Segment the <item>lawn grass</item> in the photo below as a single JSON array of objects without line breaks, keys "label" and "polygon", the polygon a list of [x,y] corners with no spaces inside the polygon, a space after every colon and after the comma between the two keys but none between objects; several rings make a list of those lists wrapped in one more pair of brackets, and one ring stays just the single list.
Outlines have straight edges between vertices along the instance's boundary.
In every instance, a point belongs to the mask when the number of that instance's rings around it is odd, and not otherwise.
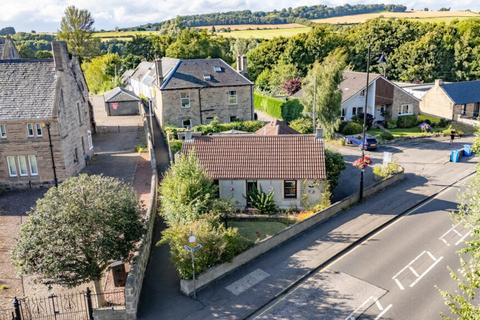
[{"label": "lawn grass", "polygon": [[227,32],[217,32],[216,34],[220,36],[226,37],[239,38],[245,38],[270,39],[281,36],[286,37],[290,37],[294,36],[298,34],[305,33],[309,32],[312,28],[303,26],[304,27],[286,28],[271,29],[251,30],[242,30]]},{"label": "lawn grass", "polygon": [[240,234],[246,238],[254,242],[257,242],[269,236],[271,236],[286,228],[288,225],[287,223],[276,221],[258,221],[246,220],[244,221],[236,220],[234,221],[229,221],[227,226],[238,228]]},{"label": "lawn grass", "polygon": [[[445,129],[444,127],[438,128],[439,127],[434,128],[433,127],[431,132],[423,132],[417,125],[416,127],[408,128],[400,128],[388,129],[392,134],[395,139],[397,138],[418,137],[427,137],[432,136],[437,133],[441,132]],[[375,128],[376,129],[371,129],[367,131],[367,134],[374,136],[380,135],[383,131],[381,129]]]}]

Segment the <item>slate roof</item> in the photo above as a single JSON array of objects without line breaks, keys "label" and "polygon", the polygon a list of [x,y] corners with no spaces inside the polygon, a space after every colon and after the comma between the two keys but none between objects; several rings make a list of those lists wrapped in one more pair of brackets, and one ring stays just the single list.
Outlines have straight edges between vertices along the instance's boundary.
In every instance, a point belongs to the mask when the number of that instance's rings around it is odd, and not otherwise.
[{"label": "slate roof", "polygon": [[105,102],[112,102],[131,101],[140,101],[140,98],[134,93],[124,88],[118,87],[115,88],[109,91],[104,94],[104,98]]},{"label": "slate roof", "polygon": [[55,99],[56,85],[55,67],[52,59],[38,60],[28,60],[19,59],[15,60],[0,60],[0,120],[46,119],[52,117],[53,108]]},{"label": "slate roof", "polygon": [[443,89],[453,101],[456,104],[464,104],[480,102],[480,80],[476,80],[474,81],[467,81],[447,83],[442,84],[441,86]]},{"label": "slate roof", "polygon": [[273,136],[277,135],[294,134],[300,134],[300,133],[290,127],[286,124],[286,122],[278,120],[275,119],[267,124],[263,127],[256,131],[257,136],[258,135]]},{"label": "slate roof", "polygon": [[[254,84],[231,67],[224,61],[218,58],[212,59],[180,59],[173,69],[165,78],[161,88],[163,90],[189,88],[218,87],[225,86],[233,86],[250,85]],[[211,77],[208,79],[204,76]]]},{"label": "slate roof", "polygon": [[20,56],[15,45],[13,40],[9,37],[5,38],[0,37],[0,60],[14,59],[18,59],[21,57]]},{"label": "slate roof", "polygon": [[314,135],[288,135],[270,136],[248,135],[201,136],[184,142],[181,153],[194,152],[198,158],[201,165],[212,179],[277,179],[281,180],[290,179],[326,179],[324,147],[323,139],[316,139]]}]

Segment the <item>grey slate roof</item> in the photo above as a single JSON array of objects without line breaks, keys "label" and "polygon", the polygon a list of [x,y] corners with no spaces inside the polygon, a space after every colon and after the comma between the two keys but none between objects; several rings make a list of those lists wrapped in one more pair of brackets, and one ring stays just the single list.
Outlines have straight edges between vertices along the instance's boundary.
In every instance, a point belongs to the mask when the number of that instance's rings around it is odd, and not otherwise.
[{"label": "grey slate roof", "polygon": [[0,120],[15,120],[38,119],[44,119],[52,117],[53,108],[55,99],[56,79],[54,63],[52,59],[38,60],[27,60],[20,59],[16,60],[0,60]]},{"label": "grey slate roof", "polygon": [[466,81],[449,83],[445,83],[441,85],[441,86],[448,95],[454,102],[456,104],[464,104],[480,102],[480,80],[473,81]]},{"label": "grey slate roof", "polygon": [[9,37],[5,38],[0,37],[0,60],[14,59],[18,59],[21,57],[20,56],[15,45],[13,40]]},{"label": "grey slate roof", "polygon": [[[163,90],[189,88],[218,87],[223,86],[231,86],[252,85],[252,82],[237,72],[221,59],[217,58],[213,59],[180,59],[173,69],[165,78],[161,88]],[[163,68],[163,58],[162,60],[162,66],[165,74],[165,68]],[[205,76],[210,76],[210,79],[205,79]],[[220,71],[216,71],[215,68],[220,68]]]},{"label": "grey slate roof", "polygon": [[131,101],[140,101],[140,98],[134,93],[126,89],[119,87],[117,87],[105,93],[104,94],[104,98],[105,102],[112,102]]}]

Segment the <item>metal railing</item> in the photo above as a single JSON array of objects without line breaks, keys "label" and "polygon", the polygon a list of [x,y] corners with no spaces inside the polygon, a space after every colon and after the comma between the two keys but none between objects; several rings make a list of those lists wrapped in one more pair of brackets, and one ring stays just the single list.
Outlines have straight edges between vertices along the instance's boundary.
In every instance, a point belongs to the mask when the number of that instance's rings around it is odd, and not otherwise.
[{"label": "metal railing", "polygon": [[71,293],[57,295],[53,294],[47,297],[35,297],[13,298],[12,309],[0,309],[0,320],[94,320],[93,315],[93,309],[106,308],[121,307],[125,305],[125,300],[124,291],[122,290],[97,294],[92,292],[88,287],[86,291]]}]

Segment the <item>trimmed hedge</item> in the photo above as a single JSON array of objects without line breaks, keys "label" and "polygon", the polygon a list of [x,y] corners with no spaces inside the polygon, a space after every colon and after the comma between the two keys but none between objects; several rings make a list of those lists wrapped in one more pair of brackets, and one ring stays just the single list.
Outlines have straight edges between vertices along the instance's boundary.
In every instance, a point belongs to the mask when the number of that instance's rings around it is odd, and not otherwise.
[{"label": "trimmed hedge", "polygon": [[397,127],[400,128],[411,128],[416,126],[418,122],[417,117],[416,115],[406,115],[402,116],[399,116],[397,119]]},{"label": "trimmed hedge", "polygon": [[363,130],[363,126],[356,122],[352,121],[345,124],[341,132],[345,135],[351,135],[361,133]]},{"label": "trimmed hedge", "polygon": [[286,100],[281,99],[268,96],[255,92],[254,95],[254,103],[255,109],[264,112],[269,115],[277,119],[281,119],[289,122],[299,118],[302,116],[303,106],[298,99]]}]

